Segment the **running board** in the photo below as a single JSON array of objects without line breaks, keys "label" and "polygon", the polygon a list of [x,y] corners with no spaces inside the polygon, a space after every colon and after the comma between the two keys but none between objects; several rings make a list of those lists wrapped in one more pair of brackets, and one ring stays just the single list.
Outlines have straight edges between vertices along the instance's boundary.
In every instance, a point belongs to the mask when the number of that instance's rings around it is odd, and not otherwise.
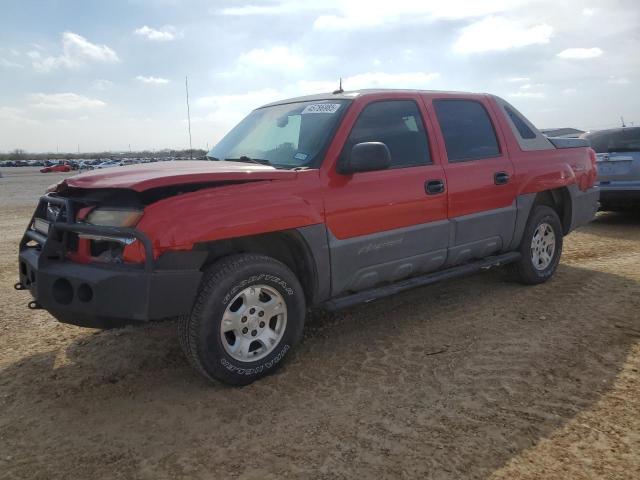
[{"label": "running board", "polygon": [[464,276],[481,271],[515,262],[521,259],[521,254],[518,252],[509,252],[504,254],[488,257],[484,259],[428,274],[403,280],[398,282],[336,298],[324,302],[321,306],[330,311],[335,311],[362,303],[366,303],[398,293],[410,289],[435,283],[441,281]]}]

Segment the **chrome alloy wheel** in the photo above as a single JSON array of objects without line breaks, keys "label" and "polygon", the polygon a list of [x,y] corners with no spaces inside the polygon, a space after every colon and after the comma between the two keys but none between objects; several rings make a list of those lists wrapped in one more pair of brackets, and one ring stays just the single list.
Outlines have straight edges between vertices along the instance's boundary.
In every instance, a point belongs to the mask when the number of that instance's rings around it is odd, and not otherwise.
[{"label": "chrome alloy wheel", "polygon": [[531,257],[534,268],[538,270],[545,270],[551,263],[555,252],[556,244],[555,234],[553,228],[547,223],[540,223],[534,233],[531,244]]},{"label": "chrome alloy wheel", "polygon": [[263,358],[273,351],[279,343],[285,332],[287,320],[287,306],[282,296],[275,288],[265,285],[253,285],[239,292],[228,305],[224,313],[220,329],[221,341],[227,353],[236,360],[242,362],[252,362]]}]

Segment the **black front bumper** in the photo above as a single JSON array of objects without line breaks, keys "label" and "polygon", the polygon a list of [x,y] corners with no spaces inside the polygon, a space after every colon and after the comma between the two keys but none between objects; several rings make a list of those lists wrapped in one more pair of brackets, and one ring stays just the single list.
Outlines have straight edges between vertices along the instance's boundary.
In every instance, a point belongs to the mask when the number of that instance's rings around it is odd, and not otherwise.
[{"label": "black front bumper", "polygon": [[[154,261],[151,242],[143,233],[130,229],[92,226],[73,222],[72,207],[65,198],[62,202],[68,220],[52,222],[47,236],[31,228],[32,220],[20,245],[18,288],[29,289],[34,299],[32,305],[46,309],[61,322],[101,328],[123,324],[132,321],[143,321],[166,318],[188,313],[191,309],[202,275],[200,268],[205,258],[205,252],[172,252]],[[70,232],[116,237],[134,238],[144,246],[146,259],[143,265],[101,263],[81,264],[70,261],[66,258]],[[41,198],[41,203],[52,204],[52,197],[48,195]],[[42,209],[40,204],[33,218],[38,216]],[[61,203],[57,197],[53,202]]]}]

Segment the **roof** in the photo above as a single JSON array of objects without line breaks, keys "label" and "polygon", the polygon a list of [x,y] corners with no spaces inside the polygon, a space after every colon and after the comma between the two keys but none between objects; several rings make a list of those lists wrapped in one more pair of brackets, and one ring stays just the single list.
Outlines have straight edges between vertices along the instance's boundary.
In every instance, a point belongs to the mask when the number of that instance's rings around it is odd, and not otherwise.
[{"label": "roof", "polygon": [[290,103],[326,100],[352,100],[357,97],[362,96],[396,92],[401,93],[417,93],[421,94],[430,93],[463,94],[474,94],[481,95],[478,93],[468,92],[428,90],[406,89],[359,89],[361,90],[345,91],[338,93],[331,93],[329,92],[284,99],[263,105],[259,108]]}]

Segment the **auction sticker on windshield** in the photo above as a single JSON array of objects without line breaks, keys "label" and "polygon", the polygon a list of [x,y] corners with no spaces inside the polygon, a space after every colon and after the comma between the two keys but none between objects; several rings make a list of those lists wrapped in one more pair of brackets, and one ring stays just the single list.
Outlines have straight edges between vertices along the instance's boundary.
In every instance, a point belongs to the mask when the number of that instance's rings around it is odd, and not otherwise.
[{"label": "auction sticker on windshield", "polygon": [[332,114],[336,112],[340,108],[341,104],[327,103],[320,103],[316,104],[312,104],[308,105],[302,110],[301,114],[318,113],[327,113]]}]

